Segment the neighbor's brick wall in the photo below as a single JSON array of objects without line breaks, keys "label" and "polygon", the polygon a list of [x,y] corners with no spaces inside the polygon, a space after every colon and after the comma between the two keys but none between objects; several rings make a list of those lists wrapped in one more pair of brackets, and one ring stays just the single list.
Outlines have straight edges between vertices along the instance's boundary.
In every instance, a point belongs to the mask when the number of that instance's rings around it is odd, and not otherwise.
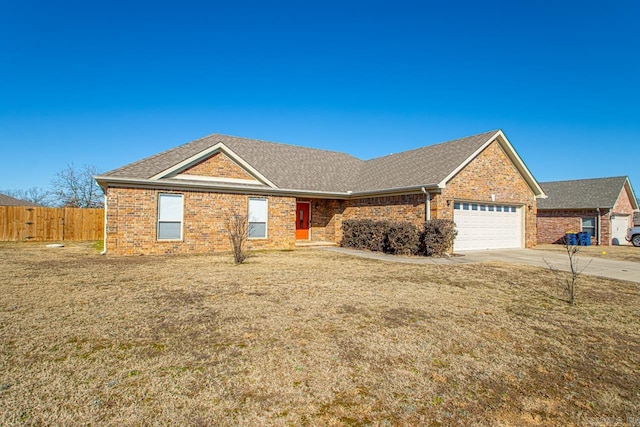
[{"label": "neighbor's brick wall", "polygon": [[[542,210],[538,212],[538,218],[537,222],[538,228],[537,237],[539,243],[561,243],[563,237],[569,231],[578,232],[582,230],[582,217],[597,217],[599,213],[595,210],[560,210]],[[633,209],[630,197],[626,189],[623,189],[620,194],[615,206],[612,210],[604,209],[600,209],[600,245],[612,245],[612,237],[611,216],[616,214],[629,215],[629,226],[631,226],[633,214]],[[592,240],[592,245],[598,242]],[[598,230],[596,230],[596,238],[597,240]]]},{"label": "neighbor's brick wall", "polygon": [[182,174],[198,176],[217,177],[240,179],[254,179],[251,175],[229,158],[223,153],[217,153],[212,156],[189,168],[182,172]]},{"label": "neighbor's brick wall", "polygon": [[[181,253],[200,253],[230,250],[226,228],[226,219],[235,212],[247,215],[249,195],[213,193],[191,191],[162,191],[145,189],[107,188],[107,235],[106,242],[108,254],[125,255]],[[248,249],[291,248],[295,243],[295,197],[268,196],[268,222],[267,239],[253,239],[248,242]],[[183,241],[156,241],[157,215],[157,202],[159,193],[172,193],[184,195]]]},{"label": "neighbor's brick wall", "polygon": [[[561,243],[566,233],[571,232],[578,232],[582,231],[582,217],[597,217],[598,213],[594,210],[538,210],[537,225],[537,237],[538,243]],[[598,242],[592,241],[592,245]]]},{"label": "neighbor's brick wall", "polygon": [[[432,218],[441,218],[453,220],[453,200],[462,200],[504,204],[511,204],[523,206],[525,232],[525,248],[535,247],[536,241],[536,220],[537,204],[534,194],[497,141],[493,142],[446,184],[446,188],[432,198]],[[495,197],[495,201],[492,201],[492,193]]]}]

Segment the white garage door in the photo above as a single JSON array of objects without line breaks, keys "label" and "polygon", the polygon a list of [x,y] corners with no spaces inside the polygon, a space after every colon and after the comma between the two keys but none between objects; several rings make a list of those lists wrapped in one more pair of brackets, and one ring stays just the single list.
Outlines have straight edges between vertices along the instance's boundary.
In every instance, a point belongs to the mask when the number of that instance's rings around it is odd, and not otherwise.
[{"label": "white garage door", "polygon": [[454,202],[454,221],[456,225],[457,234],[454,244],[454,251],[487,249],[522,248],[522,208],[517,206],[459,202]]}]

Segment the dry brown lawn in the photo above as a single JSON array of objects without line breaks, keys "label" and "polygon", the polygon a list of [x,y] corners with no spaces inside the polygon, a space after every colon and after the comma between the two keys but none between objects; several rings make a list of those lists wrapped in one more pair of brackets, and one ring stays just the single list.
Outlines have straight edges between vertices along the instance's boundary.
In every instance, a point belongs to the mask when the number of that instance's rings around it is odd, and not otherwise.
[{"label": "dry brown lawn", "polygon": [[[635,247],[630,245],[610,246],[579,246],[579,256],[586,256],[604,259],[608,259],[635,262],[640,262],[640,247]],[[538,244],[535,249],[542,250],[560,252],[566,252],[565,247],[560,244]]]},{"label": "dry brown lawn", "polygon": [[429,426],[472,425],[501,426],[640,425],[640,292],[639,285],[584,276],[578,288],[576,307],[564,303],[553,275],[545,270],[497,263],[447,266],[394,264],[311,250],[254,253],[243,266],[233,266],[231,254],[191,256],[128,257],[101,256],[88,243],[48,250],[41,244],[0,244],[0,425],[194,425],[198,426],[313,425]]}]

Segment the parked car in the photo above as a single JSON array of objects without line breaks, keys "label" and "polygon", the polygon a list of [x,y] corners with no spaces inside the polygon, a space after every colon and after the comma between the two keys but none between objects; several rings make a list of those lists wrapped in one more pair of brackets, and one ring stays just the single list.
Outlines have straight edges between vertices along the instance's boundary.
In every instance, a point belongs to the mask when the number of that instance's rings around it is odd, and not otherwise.
[{"label": "parked car", "polygon": [[628,229],[626,234],[625,239],[630,242],[636,247],[640,247],[640,226],[635,226],[633,227]]}]

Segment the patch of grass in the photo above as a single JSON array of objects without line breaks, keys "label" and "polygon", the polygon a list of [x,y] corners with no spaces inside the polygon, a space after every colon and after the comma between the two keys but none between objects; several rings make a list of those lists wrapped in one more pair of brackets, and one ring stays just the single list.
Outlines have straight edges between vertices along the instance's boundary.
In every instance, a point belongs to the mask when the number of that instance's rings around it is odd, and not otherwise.
[{"label": "patch of grass", "polygon": [[94,242],[93,246],[92,244],[93,249],[99,252],[102,252],[104,249],[104,240],[100,240],[95,242]]},{"label": "patch of grass", "polygon": [[577,304],[572,307],[563,302],[552,273],[544,269],[497,263],[443,266],[386,263],[308,249],[252,253],[251,261],[236,269],[228,253],[193,256],[124,257],[100,256],[89,242],[49,251],[41,244],[0,244],[0,425],[148,425],[237,425],[594,425],[605,420],[623,423],[640,414],[640,291],[638,285],[583,276]]}]

